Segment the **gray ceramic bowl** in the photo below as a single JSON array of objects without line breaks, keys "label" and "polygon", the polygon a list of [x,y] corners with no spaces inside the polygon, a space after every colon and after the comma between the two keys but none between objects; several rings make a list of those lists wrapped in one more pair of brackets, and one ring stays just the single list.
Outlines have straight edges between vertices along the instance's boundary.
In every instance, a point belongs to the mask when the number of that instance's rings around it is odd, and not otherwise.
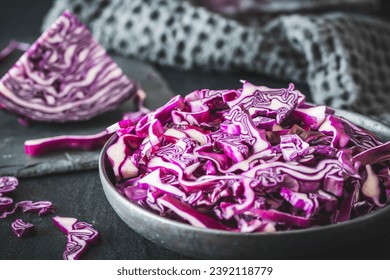
[{"label": "gray ceramic bowl", "polygon": [[[104,191],[110,204],[122,220],[135,231],[151,241],[166,248],[191,257],[213,259],[275,259],[308,258],[313,255],[319,255],[311,253],[321,248],[324,254],[330,252],[336,248],[352,246],[373,238],[377,238],[382,234],[390,232],[390,205],[368,215],[347,222],[326,226],[285,232],[267,233],[237,233],[199,228],[166,219],[148,211],[131,202],[116,191],[113,184],[113,175],[106,156],[106,151],[116,138],[114,135],[106,144],[101,153],[99,164],[99,172]],[[380,122],[352,113],[337,109],[336,114],[344,117],[365,128],[374,132],[384,140],[390,140],[390,128]]]}]

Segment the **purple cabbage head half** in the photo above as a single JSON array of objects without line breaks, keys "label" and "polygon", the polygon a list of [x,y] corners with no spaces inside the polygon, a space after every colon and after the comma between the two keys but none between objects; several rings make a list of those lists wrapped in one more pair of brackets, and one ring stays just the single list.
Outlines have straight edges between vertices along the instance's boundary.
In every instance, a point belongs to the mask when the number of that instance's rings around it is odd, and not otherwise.
[{"label": "purple cabbage head half", "polygon": [[71,12],[65,11],[31,46],[0,81],[0,107],[12,112],[26,120],[48,122],[63,122],[88,120],[103,113],[114,109],[132,96],[136,89],[134,83],[128,79],[122,71],[109,56],[106,51],[93,37],[90,31]]}]

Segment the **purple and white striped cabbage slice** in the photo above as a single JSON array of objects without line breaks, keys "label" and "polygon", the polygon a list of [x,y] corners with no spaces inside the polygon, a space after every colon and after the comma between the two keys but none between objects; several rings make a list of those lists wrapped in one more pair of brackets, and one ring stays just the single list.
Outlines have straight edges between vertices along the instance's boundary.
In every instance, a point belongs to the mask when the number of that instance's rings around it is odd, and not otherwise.
[{"label": "purple and white striped cabbage slice", "polygon": [[19,238],[25,237],[26,236],[32,233],[34,230],[35,229],[33,224],[26,222],[20,219],[16,219],[11,225],[12,230],[15,235]]},{"label": "purple and white striped cabbage slice", "polygon": [[66,260],[76,260],[81,258],[81,256],[85,254],[88,249],[89,245],[96,245],[99,241],[100,235],[98,231],[91,226],[93,225],[83,222],[79,221],[75,218],[74,218],[56,216],[52,218],[55,225],[63,232],[67,235],[67,243],[66,248],[63,254],[63,258]]},{"label": "purple and white striped cabbage slice", "polygon": [[8,176],[4,176],[0,177],[0,194],[8,193],[14,191],[17,187],[19,183],[17,178],[16,177]]},{"label": "purple and white striped cabbage slice", "polygon": [[130,98],[136,90],[134,83],[128,79],[119,67],[109,56],[106,51],[93,37],[90,31],[70,11],[65,11],[30,47],[0,81],[0,103],[3,108],[27,120],[47,122],[66,122],[87,120],[114,109]]}]

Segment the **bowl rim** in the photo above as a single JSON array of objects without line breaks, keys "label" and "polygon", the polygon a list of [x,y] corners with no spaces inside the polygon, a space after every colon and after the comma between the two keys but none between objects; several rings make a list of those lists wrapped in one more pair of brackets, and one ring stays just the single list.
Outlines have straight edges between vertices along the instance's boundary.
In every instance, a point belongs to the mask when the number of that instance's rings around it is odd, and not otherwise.
[{"label": "bowl rim", "polygon": [[[143,208],[137,204],[129,200],[119,193],[108,177],[106,170],[106,152],[109,146],[119,137],[114,133],[105,144],[100,153],[98,166],[101,181],[104,188],[108,187],[113,191],[115,198],[119,200],[121,203],[149,219],[152,219],[161,223],[188,231],[192,231],[207,234],[234,236],[245,236],[249,237],[266,236],[283,236],[300,235],[310,233],[316,233],[331,230],[340,230],[351,225],[363,223],[367,220],[370,220],[376,217],[384,214],[390,210],[390,204],[365,215],[347,221],[321,226],[315,226],[307,228],[284,231],[266,232],[238,232],[223,230],[198,227],[165,218]],[[367,119],[388,129],[388,127],[384,124],[358,114],[354,113],[359,116]]]}]

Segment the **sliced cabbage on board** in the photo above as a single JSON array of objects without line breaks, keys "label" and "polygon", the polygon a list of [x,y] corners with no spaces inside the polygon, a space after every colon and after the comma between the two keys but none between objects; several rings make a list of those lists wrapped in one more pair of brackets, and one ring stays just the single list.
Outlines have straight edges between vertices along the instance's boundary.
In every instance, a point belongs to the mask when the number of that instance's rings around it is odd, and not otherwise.
[{"label": "sliced cabbage on board", "polygon": [[0,107],[14,113],[27,120],[49,122],[58,122],[81,121],[90,119],[105,112],[115,109],[125,101],[129,99],[136,90],[136,86],[123,72],[109,56],[106,51],[93,37],[87,27],[68,11],[65,11],[30,47],[0,81]]}]

